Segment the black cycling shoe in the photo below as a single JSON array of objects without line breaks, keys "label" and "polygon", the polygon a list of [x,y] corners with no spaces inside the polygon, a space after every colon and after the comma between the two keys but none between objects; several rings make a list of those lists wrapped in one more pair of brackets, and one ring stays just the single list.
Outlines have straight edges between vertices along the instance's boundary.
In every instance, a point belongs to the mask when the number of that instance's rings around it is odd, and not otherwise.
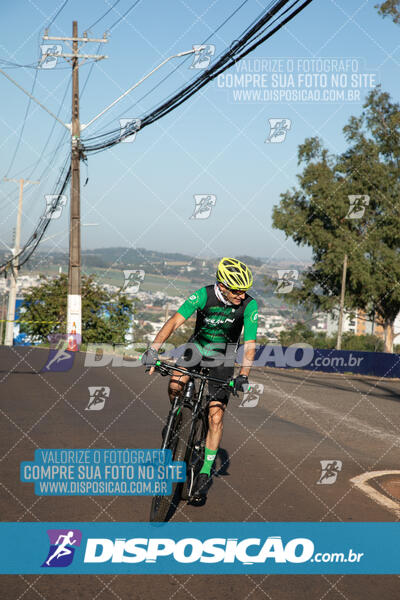
[{"label": "black cycling shoe", "polygon": [[194,491],[192,498],[192,502],[197,503],[205,502],[208,490],[211,482],[211,478],[208,474],[204,473],[200,473],[197,478]]}]

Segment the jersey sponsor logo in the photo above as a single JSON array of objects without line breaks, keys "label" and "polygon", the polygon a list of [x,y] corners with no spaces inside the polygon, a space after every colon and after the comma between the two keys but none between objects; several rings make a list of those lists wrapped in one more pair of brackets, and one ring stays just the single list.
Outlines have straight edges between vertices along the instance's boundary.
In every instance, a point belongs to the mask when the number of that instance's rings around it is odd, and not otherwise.
[{"label": "jersey sponsor logo", "polygon": [[197,292],[193,294],[188,298],[188,301],[192,304],[196,304],[198,302],[199,296]]},{"label": "jersey sponsor logo", "polygon": [[226,318],[216,319],[215,319],[211,317],[206,317],[204,320],[206,324],[213,326],[222,325],[226,323],[234,323],[235,319]]},{"label": "jersey sponsor logo", "polygon": [[251,321],[256,322],[258,321],[258,312],[256,309],[250,316]]}]

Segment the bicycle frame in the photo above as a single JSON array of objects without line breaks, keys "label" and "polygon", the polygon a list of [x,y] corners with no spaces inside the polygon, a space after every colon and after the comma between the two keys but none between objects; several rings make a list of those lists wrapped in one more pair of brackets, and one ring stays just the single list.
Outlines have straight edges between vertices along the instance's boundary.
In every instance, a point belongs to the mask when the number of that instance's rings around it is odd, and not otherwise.
[{"label": "bicycle frame", "polygon": [[182,406],[186,405],[192,410],[192,423],[194,422],[200,412],[206,381],[201,381],[197,395],[196,401],[194,402],[196,392],[193,379],[191,378],[187,383],[185,387],[184,393],[175,398],[172,406],[169,412],[162,447],[162,449],[165,449],[170,437],[172,427],[176,416],[179,415]]},{"label": "bicycle frame", "polygon": [[[177,371],[189,377],[182,394],[175,398],[169,411],[166,425],[163,435],[161,449],[171,449],[174,460],[185,460],[191,473],[191,481],[193,481],[194,466],[192,467],[193,454],[194,450],[198,453],[205,438],[208,426],[208,421],[206,411],[207,405],[203,401],[207,381],[215,382],[235,393],[233,379],[226,381],[210,377],[207,369],[200,373],[167,364],[158,360],[154,368],[164,376],[169,375]],[[190,489],[188,490],[188,479],[180,486],[175,485],[170,496],[153,496],[149,520],[158,521],[166,519],[172,507],[176,507],[181,499],[189,499],[191,494]],[[182,418],[180,422],[176,419],[182,409]],[[196,392],[195,382],[197,378],[200,382]],[[201,426],[198,431],[197,427],[201,421]]]},{"label": "bicycle frame", "polygon": [[[189,380],[186,385],[184,392],[175,398],[169,413],[162,448],[165,449],[170,435],[175,416],[178,415],[182,406],[186,405],[192,410],[192,427],[202,409],[202,402],[205,388],[207,381],[211,381],[222,385],[220,386],[233,388],[231,379],[229,384],[224,380],[208,376],[209,369],[202,369],[203,373],[191,372],[186,369],[169,365],[157,360],[156,369],[163,375],[172,374],[173,371],[177,371],[185,375],[189,375]],[[193,403],[196,393],[194,379],[200,379],[199,388],[197,392],[197,401]],[[205,427],[207,427],[207,423],[203,417]]]}]

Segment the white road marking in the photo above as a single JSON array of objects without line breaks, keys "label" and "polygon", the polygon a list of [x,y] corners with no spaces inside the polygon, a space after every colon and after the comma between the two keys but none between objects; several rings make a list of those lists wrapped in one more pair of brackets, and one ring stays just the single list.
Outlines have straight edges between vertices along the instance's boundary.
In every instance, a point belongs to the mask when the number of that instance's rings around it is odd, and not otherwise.
[{"label": "white road marking", "polygon": [[393,500],[377,490],[370,485],[369,480],[375,478],[387,475],[400,475],[400,470],[391,470],[387,471],[374,471],[361,474],[351,479],[350,482],[357,488],[363,492],[372,499],[394,513],[398,517],[400,517],[400,503]]},{"label": "white road marking", "polygon": [[335,410],[304,399],[298,396],[294,396],[271,387],[264,386],[264,396],[266,391],[282,398],[288,398],[288,400],[293,400],[304,407],[305,409],[314,411],[331,416],[341,422],[341,426],[343,426],[361,433],[370,435],[372,437],[386,441],[395,446],[400,446],[400,435],[389,433],[380,428],[371,426],[364,422],[350,415],[344,415],[342,411]]}]

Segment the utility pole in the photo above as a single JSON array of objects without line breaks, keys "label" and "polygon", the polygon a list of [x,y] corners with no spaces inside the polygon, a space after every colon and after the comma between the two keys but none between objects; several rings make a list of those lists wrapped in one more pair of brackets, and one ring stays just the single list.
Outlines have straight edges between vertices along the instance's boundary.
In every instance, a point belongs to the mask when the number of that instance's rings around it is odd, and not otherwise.
[{"label": "utility pole", "polygon": [[39,181],[33,181],[22,179],[11,179],[4,177],[4,181],[11,181],[19,184],[19,197],[16,228],[15,233],[15,241],[13,251],[14,259],[11,264],[11,271],[10,286],[6,321],[5,336],[5,345],[9,346],[13,346],[13,335],[15,315],[17,286],[18,268],[19,261],[18,256],[20,248],[21,221],[22,215],[23,194],[24,184],[39,184]]},{"label": "utility pole", "polygon": [[[171,60],[193,54],[197,51],[194,47],[190,50],[172,55],[165,59],[149,73],[143,77],[86,124],[80,124],[79,109],[79,67],[86,61],[90,59],[97,61],[108,57],[104,55],[81,54],[78,47],[79,43],[84,44],[89,42],[102,43],[109,42],[105,33],[102,38],[88,38],[85,31],[82,37],[78,37],[78,28],[77,21],[73,21],[72,37],[64,37],[49,36],[46,28],[43,40],[72,42],[72,53],[47,52],[43,58],[47,57],[64,58],[72,64],[72,116],[70,124],[65,123],[24,88],[0,67],[0,73],[4,76],[71,133],[71,176],[70,199],[70,237],[69,260],[69,283],[67,309],[67,334],[75,332],[79,340],[82,332],[81,317],[81,259],[80,236],[80,165],[81,152],[80,133],[87,128],[140,85],[159,69]],[[79,58],[83,60],[79,64]]]},{"label": "utility pole", "polygon": [[70,240],[67,311],[67,332],[68,334],[73,330],[75,322],[76,335],[81,335],[81,250],[80,227],[80,132],[79,109],[79,74],[78,51],[78,34],[77,21],[73,21],[73,52],[74,56],[72,59],[72,113],[71,136],[71,171],[70,204]]},{"label": "utility pole", "polygon": [[70,129],[71,133],[71,173],[70,196],[70,221],[69,254],[68,292],[67,305],[67,334],[77,334],[78,346],[81,339],[82,331],[81,302],[81,235],[80,212],[80,170],[81,148],[80,138],[81,130],[79,110],[79,58],[100,60],[107,57],[98,55],[80,54],[78,43],[96,42],[103,43],[109,42],[105,36],[101,39],[88,38],[85,32],[82,38],[78,37],[78,22],[73,20],[72,37],[51,37],[45,34],[42,39],[72,42],[72,54],[63,53],[54,55],[71,61],[72,69],[72,113]]},{"label": "utility pole", "polygon": [[4,344],[3,343],[3,336],[5,312],[5,299],[6,295],[5,290],[2,294],[2,305],[1,312],[0,331],[0,345]]},{"label": "utility pole", "polygon": [[347,263],[348,257],[346,252],[344,258],[343,267],[341,288],[340,305],[339,319],[337,340],[336,349],[339,350],[341,349],[342,332],[343,322],[344,305],[345,293],[346,281],[347,267]]}]

